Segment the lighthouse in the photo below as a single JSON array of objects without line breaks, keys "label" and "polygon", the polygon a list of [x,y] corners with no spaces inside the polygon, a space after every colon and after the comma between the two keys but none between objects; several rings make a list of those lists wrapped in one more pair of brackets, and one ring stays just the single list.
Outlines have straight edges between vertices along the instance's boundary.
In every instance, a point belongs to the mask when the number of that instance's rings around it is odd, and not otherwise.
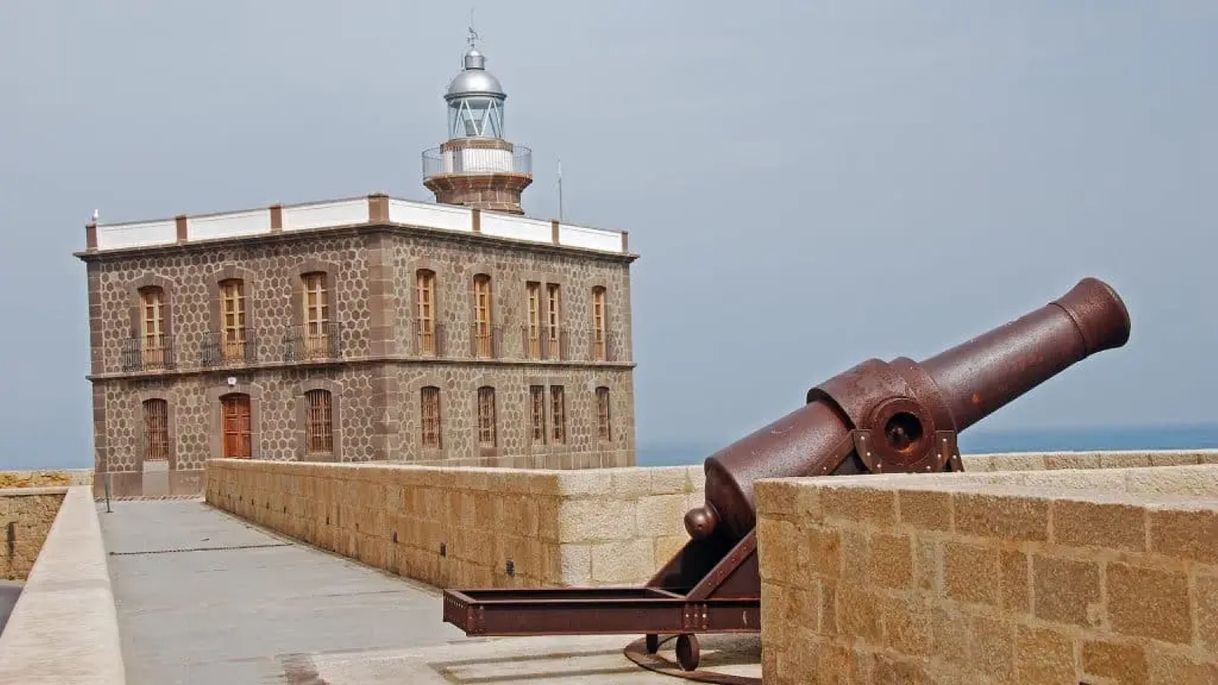
[{"label": "lighthouse", "polygon": [[486,210],[522,214],[521,194],[532,182],[530,148],[509,142],[504,136],[504,106],[507,96],[498,79],[486,69],[486,58],[477,48],[477,35],[471,28],[467,48],[462,59],[462,69],[451,81],[444,97],[447,105],[448,140],[438,147],[424,151],[422,157],[424,185],[434,193],[437,202]]}]

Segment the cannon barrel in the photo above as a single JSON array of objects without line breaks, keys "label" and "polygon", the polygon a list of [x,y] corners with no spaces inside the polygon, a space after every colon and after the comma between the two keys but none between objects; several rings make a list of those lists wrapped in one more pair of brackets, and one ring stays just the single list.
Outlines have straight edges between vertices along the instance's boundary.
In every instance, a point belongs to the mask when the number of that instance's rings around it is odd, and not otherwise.
[{"label": "cannon barrel", "polygon": [[1126,343],[1131,321],[1122,300],[1110,286],[1095,278],[1085,278],[1062,297],[1024,316],[919,363],[902,357],[889,362],[871,359],[809,390],[806,405],[711,455],[705,462],[706,484],[705,504],[686,513],[685,526],[695,541],[713,536],[728,541],[741,540],[755,525],[752,484],[762,478],[858,473],[940,471],[950,469],[956,434],[1088,355]]}]

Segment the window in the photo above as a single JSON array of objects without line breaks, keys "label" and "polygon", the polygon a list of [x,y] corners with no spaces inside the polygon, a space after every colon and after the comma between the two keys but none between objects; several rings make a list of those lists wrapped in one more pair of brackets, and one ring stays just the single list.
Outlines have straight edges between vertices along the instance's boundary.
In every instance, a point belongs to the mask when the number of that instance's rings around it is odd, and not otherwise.
[{"label": "window", "polygon": [[168,339],[165,333],[165,317],[166,311],[164,290],[160,287],[152,286],[140,290],[141,310],[141,343],[144,365],[151,367],[163,367],[167,360]]},{"label": "window", "polygon": [[607,359],[606,319],[605,301],[606,297],[606,289],[601,286],[597,286],[592,289],[593,345],[594,360],[603,361]]},{"label": "window", "polygon": [[545,394],[545,387],[537,384],[530,387],[530,395],[532,426],[532,443],[544,445],[546,443]]},{"label": "window", "polygon": [[560,336],[560,284],[547,284],[546,297],[547,355],[550,359],[561,359]]},{"label": "window", "polygon": [[597,387],[595,391],[598,422],[598,435],[600,440],[607,442],[612,441],[610,405],[610,396],[609,387]]},{"label": "window", "polygon": [[416,274],[416,315],[417,349],[419,355],[436,355],[435,325],[435,272],[425,269],[419,269]]},{"label": "window", "polygon": [[303,288],[304,340],[304,352],[307,357],[326,357],[329,352],[329,328],[330,316],[327,286],[327,274],[323,272],[313,272],[302,275]]},{"label": "window", "polygon": [[550,385],[551,401],[551,415],[552,427],[551,436],[553,444],[561,444],[565,442],[565,406],[564,387],[559,385]]},{"label": "window", "polygon": [[421,447],[437,449],[441,447],[440,389],[434,386],[429,386],[421,388]]},{"label": "window", "polygon": [[239,279],[229,279],[220,282],[221,300],[221,334],[222,356],[224,360],[235,360],[244,359],[246,355],[246,317],[244,283]]},{"label": "window", "polygon": [[477,406],[478,438],[480,447],[487,448],[493,448],[496,444],[496,420],[495,389],[489,386],[485,386],[478,389],[477,394]]},{"label": "window", "polygon": [[306,391],[307,409],[307,447],[309,453],[329,453],[333,451],[332,413],[332,396],[329,391],[320,389]]},{"label": "window", "polygon": [[229,394],[221,398],[223,452],[223,456],[229,458],[251,458],[252,452],[251,409],[249,396],[245,394]]},{"label": "window", "polygon": [[149,399],[143,403],[143,408],[145,431],[145,460],[167,460],[169,456],[168,411],[167,401],[162,399]]},{"label": "window", "polygon": [[530,282],[526,283],[527,297],[527,357],[531,359],[538,359],[541,355],[540,349],[541,339],[541,319],[540,298],[541,284],[537,282]]},{"label": "window", "polygon": [[474,277],[474,306],[475,322],[474,327],[475,349],[475,357],[493,357],[492,329],[493,325],[491,278],[485,274],[479,274]]}]

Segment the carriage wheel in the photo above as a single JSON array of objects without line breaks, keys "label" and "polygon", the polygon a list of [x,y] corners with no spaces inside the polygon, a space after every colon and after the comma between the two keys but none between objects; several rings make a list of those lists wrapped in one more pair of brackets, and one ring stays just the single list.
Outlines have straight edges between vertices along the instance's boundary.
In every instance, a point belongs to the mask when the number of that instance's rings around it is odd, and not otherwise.
[{"label": "carriage wheel", "polygon": [[658,651],[660,642],[658,634],[645,634],[645,649],[648,654],[656,654]]},{"label": "carriage wheel", "polygon": [[676,654],[678,662],[683,669],[687,671],[692,671],[696,669],[700,660],[700,644],[695,634],[682,634],[678,636],[676,646]]}]

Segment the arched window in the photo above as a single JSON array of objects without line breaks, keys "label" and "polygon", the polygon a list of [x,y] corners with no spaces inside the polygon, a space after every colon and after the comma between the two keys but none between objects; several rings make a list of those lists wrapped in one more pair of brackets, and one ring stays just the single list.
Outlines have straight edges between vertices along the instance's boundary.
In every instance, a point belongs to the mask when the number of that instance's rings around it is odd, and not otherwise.
[{"label": "arched window", "polygon": [[240,279],[227,279],[219,282],[221,326],[220,338],[222,358],[227,361],[245,360],[247,339],[246,328],[246,300],[244,282]]},{"label": "arched window", "polygon": [[416,322],[417,348],[418,354],[432,356],[436,355],[436,345],[435,272],[427,269],[421,269],[416,272]]},{"label": "arched window", "polygon": [[486,274],[477,274],[474,278],[474,324],[473,328],[474,350],[474,356],[481,358],[489,358],[494,356],[493,333],[493,311],[491,277]]},{"label": "arched window", "polygon": [[330,357],[330,321],[328,281],[326,272],[310,272],[302,275],[303,350],[306,358]]},{"label": "arched window", "polygon": [[250,458],[252,454],[252,436],[250,396],[242,393],[232,393],[221,397],[221,405],[222,455],[227,458]]},{"label": "arched window", "polygon": [[306,391],[307,411],[306,428],[308,453],[329,453],[333,451],[332,402],[332,396],[329,391],[321,389]]},{"label": "arched window", "polygon": [[536,281],[528,281],[526,285],[527,311],[526,338],[526,356],[530,359],[539,359],[541,355],[541,332],[542,328],[541,317],[541,283]]},{"label": "arched window", "polygon": [[562,353],[560,344],[561,336],[561,315],[560,284],[548,283],[546,287],[546,325],[547,333],[546,337],[547,359],[562,359]]},{"label": "arched window", "polygon": [[592,339],[594,360],[603,361],[607,359],[606,310],[606,289],[602,286],[597,286],[592,289],[592,322],[593,326]]},{"label": "arched window", "polygon": [[479,446],[483,448],[494,448],[496,444],[496,413],[495,388],[488,386],[478,388],[477,395],[477,418]]},{"label": "arched window", "polygon": [[601,386],[596,388],[595,392],[598,424],[598,436],[601,441],[608,442],[612,440],[610,398],[610,392],[608,387]]},{"label": "arched window", "polygon": [[140,320],[141,348],[144,368],[164,368],[172,353],[172,348],[167,334],[167,305],[164,290],[158,286],[148,286],[139,290],[141,311]]},{"label": "arched window", "polygon": [[441,445],[441,438],[442,432],[440,406],[440,388],[433,386],[426,386],[421,389],[420,394],[421,426],[421,444],[423,448],[439,449]]},{"label": "arched window", "polygon": [[169,459],[170,447],[168,421],[168,402],[163,399],[150,399],[143,402],[143,410],[145,441],[145,449],[143,459],[148,460],[165,460]]}]

